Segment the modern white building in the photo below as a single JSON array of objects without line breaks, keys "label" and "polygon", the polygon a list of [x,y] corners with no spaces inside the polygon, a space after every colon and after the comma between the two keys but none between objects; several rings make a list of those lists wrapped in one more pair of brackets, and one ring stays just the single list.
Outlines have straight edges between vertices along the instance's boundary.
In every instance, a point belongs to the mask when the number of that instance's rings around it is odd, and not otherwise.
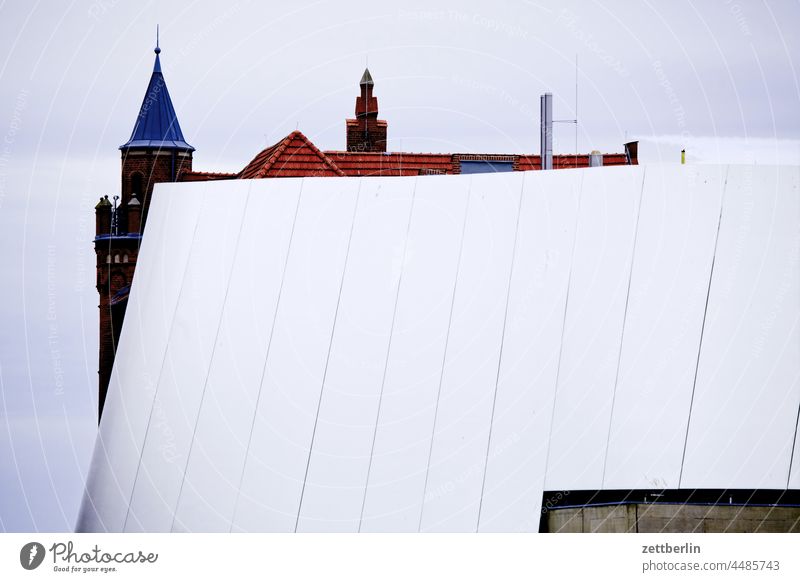
[{"label": "modern white building", "polygon": [[157,184],[151,206],[78,526],[79,531],[539,531],[543,492],[627,490],[800,490],[800,318],[800,167],[676,166],[611,166],[584,170],[395,178],[312,178]]}]

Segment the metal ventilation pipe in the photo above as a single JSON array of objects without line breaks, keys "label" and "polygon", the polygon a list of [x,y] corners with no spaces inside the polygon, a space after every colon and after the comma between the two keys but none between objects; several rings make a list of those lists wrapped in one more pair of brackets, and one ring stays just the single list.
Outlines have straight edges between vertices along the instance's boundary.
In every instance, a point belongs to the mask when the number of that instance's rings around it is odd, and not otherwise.
[{"label": "metal ventilation pipe", "polygon": [[552,93],[544,93],[540,98],[540,131],[541,165],[543,170],[551,170],[553,167],[553,128],[552,105]]}]

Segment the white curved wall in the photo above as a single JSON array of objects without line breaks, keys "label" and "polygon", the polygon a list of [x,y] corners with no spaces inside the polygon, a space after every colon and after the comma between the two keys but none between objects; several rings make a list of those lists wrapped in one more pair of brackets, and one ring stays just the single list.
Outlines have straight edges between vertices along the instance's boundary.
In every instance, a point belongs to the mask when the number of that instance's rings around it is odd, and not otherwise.
[{"label": "white curved wall", "polygon": [[266,180],[158,185],[154,198],[77,529],[87,531],[537,531],[543,490],[657,488],[799,488],[800,480],[797,421],[800,404],[800,171],[797,167],[729,166],[643,166],[566,171],[444,177]]}]

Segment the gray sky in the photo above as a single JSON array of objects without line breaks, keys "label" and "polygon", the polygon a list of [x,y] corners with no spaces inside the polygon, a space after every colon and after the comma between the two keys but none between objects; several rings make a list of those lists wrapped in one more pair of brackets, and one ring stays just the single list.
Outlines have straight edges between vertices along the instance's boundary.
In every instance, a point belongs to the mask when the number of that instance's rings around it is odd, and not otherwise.
[{"label": "gray sky", "polygon": [[[195,168],[218,171],[240,169],[259,151],[298,127],[322,149],[344,149],[344,119],[353,115],[357,84],[368,58],[382,117],[389,122],[389,150],[511,153],[538,152],[538,95],[546,90],[554,93],[556,119],[575,117],[575,55],[579,59],[579,150],[621,151],[623,141],[641,139],[640,160],[677,162],[681,147],[687,147],[689,162],[800,163],[800,89],[798,73],[800,4],[790,1],[764,3],[720,0],[704,2],[403,2],[402,6],[363,2],[297,2],[268,7],[259,2],[126,3],[111,0],[64,3],[0,3],[0,304],[0,529],[15,531],[72,529],[96,428],[97,295],[94,287],[93,206],[99,196],[118,193],[119,147],[129,136],[152,69],[156,22],[161,24],[162,67],[187,141],[196,147]],[[561,154],[575,151],[574,125],[556,128],[555,150]]]}]

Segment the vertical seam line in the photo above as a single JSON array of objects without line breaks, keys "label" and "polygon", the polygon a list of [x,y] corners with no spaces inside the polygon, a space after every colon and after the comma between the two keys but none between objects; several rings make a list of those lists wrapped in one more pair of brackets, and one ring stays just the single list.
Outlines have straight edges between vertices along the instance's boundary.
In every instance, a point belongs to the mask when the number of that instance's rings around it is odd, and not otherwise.
[{"label": "vertical seam line", "polygon": [[612,397],[603,466],[601,481],[601,490],[604,485],[608,458],[615,406],[624,341],[625,330],[627,322],[630,294],[635,263],[640,221],[642,203],[646,180],[646,166],[643,171],[641,188],[638,205],[631,259],[622,324],[620,335],[618,358],[615,375],[615,379]]},{"label": "vertical seam line", "polygon": [[[188,272],[197,231],[202,218],[203,211],[205,210],[207,189],[204,189],[202,206],[199,210],[192,234],[192,241],[181,280],[181,285],[172,315],[170,327],[158,376],[156,380],[154,394],[141,448],[139,452],[139,459],[132,486],[122,530],[124,532],[126,529],[137,484],[142,462],[153,413],[156,403],[169,347],[174,328],[176,316],[184,290],[186,278]],[[168,224],[165,223],[164,228],[168,229]]]},{"label": "vertical seam line", "polygon": [[311,460],[321,407],[330,359],[341,300],[342,293],[344,286],[354,230],[360,199],[361,188],[363,180],[359,180],[359,184],[353,211],[342,275],[340,282],[336,305],[327,353],[316,411],[315,419],[312,431],[307,460],[300,496],[294,531],[297,532]]},{"label": "vertical seam line", "polygon": [[566,333],[566,321],[567,317],[570,293],[579,228],[583,194],[583,188],[585,173],[582,173],[576,213],[575,227],[573,235],[573,242],[571,252],[569,272],[567,280],[565,300],[563,314],[561,335],[553,397],[553,402],[548,436],[542,487],[542,491],[546,487],[551,448],[554,421],[557,404],[558,388],[559,384],[564,341]]},{"label": "vertical seam line", "polygon": [[369,459],[359,520],[358,532],[361,532],[373,459],[378,428],[381,412],[382,403],[388,368],[388,365],[397,313],[400,293],[405,266],[408,243],[412,221],[416,195],[417,179],[415,178],[405,236],[405,238],[396,291],[392,318],[391,321],[385,361],[380,390],[376,414],[375,426],[373,432]]},{"label": "vertical seam line", "polygon": [[451,305],[448,320],[448,324],[443,353],[435,409],[429,449],[427,463],[418,527],[418,531],[421,531],[422,524],[431,462],[437,421],[446,360],[449,343],[455,301],[462,260],[466,228],[470,207],[472,191],[472,181],[470,180],[462,228],[461,238],[456,270],[451,298]]},{"label": "vertical seam line", "polygon": [[519,228],[520,222],[525,180],[524,174],[520,189],[512,253],[512,258],[509,272],[501,338],[497,367],[490,419],[489,432],[487,440],[486,453],[483,471],[476,526],[476,532],[479,531],[486,480],[487,471],[493,431],[493,423],[495,414],[500,374],[505,340],[514,267],[516,263]]},{"label": "vertical seam line", "polygon": [[269,359],[273,339],[284,287],[286,274],[291,254],[297,220],[301,203],[305,180],[302,179],[295,210],[282,271],[281,278],[268,340],[257,394],[253,409],[253,417],[251,423],[241,471],[229,529],[229,534],[233,530],[246,469],[256,420],[258,416],[258,410],[263,389],[263,384]]},{"label": "vertical seam line", "polygon": [[720,200],[720,208],[712,258],[703,316],[701,327],[700,339],[698,345],[697,355],[688,415],[684,443],[681,460],[681,465],[678,483],[678,488],[681,488],[686,454],[691,423],[692,412],[696,389],[701,354],[711,289],[713,282],[713,276],[717,252],[723,214],[724,204],[727,187],[730,166],[727,166],[723,190]]},{"label": "vertical seam line", "polygon": [[201,393],[201,398],[198,407],[190,443],[180,485],[173,512],[173,519],[169,530],[173,532],[176,523],[179,504],[186,479],[186,475],[189,465],[193,449],[202,408],[204,402],[208,381],[214,360],[218,340],[224,317],[226,311],[227,301],[233,275],[233,269],[238,253],[241,234],[246,216],[250,197],[251,184],[248,184],[248,189],[242,214],[239,224],[239,229],[234,247],[233,258],[223,298],[222,306],[215,334],[208,365]]}]

